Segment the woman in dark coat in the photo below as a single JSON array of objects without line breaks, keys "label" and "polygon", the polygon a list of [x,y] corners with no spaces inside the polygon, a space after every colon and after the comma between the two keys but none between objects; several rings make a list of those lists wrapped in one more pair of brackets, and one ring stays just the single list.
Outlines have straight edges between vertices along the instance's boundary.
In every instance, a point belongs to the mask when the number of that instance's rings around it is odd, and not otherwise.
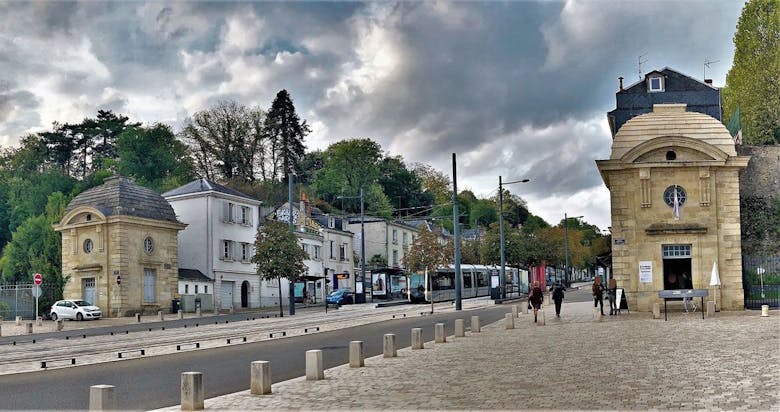
[{"label": "woman in dark coat", "polygon": [[556,283],[553,290],[552,296],[555,306],[556,317],[560,318],[560,313],[562,302],[564,298],[564,291],[565,289],[562,284]]},{"label": "woman in dark coat", "polygon": [[537,322],[537,313],[541,306],[543,299],[543,294],[542,290],[538,281],[533,282],[533,287],[530,293],[529,298],[531,304],[533,308],[534,316],[534,322]]}]

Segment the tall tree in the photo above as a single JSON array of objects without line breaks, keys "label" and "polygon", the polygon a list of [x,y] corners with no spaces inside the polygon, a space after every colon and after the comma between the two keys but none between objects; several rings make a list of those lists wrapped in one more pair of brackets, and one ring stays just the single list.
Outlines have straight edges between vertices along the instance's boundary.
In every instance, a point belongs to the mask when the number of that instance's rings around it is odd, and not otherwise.
[{"label": "tall tree", "polygon": [[280,181],[285,179],[288,173],[295,172],[300,170],[299,164],[305,152],[304,139],[311,131],[305,120],[301,121],[298,116],[289,93],[285,90],[281,90],[277,94],[265,119],[264,136],[271,148],[272,170],[271,178]]},{"label": "tall tree", "polygon": [[167,125],[160,124],[149,127],[138,127],[130,129],[122,133],[117,140],[116,144],[119,157],[117,164],[118,172],[122,175],[132,177],[141,185],[150,187],[158,191],[162,191],[182,185],[192,178],[192,167],[186,146],[178,140]]},{"label": "tall tree", "polygon": [[735,48],[733,64],[727,75],[725,87],[723,91],[725,116],[730,116],[739,106],[741,114],[744,142],[748,144],[780,144],[780,3],[776,0],[751,0],[744,4],[733,40]]},{"label": "tall tree", "polygon": [[452,246],[450,244],[444,245],[441,244],[437,235],[429,230],[424,226],[418,235],[413,241],[408,253],[403,257],[403,264],[409,271],[422,272],[426,270],[431,274],[435,272],[436,268],[446,265],[453,260]]},{"label": "tall tree", "polygon": [[424,193],[422,189],[422,181],[412,170],[408,169],[401,156],[386,156],[380,161],[379,166],[380,171],[378,183],[382,186],[383,191],[396,209],[393,215],[398,216],[407,215],[418,208],[425,206],[430,206],[433,202],[433,196],[428,193]]},{"label": "tall tree", "polygon": [[[360,188],[364,187],[364,194],[368,194],[369,189],[378,181],[380,172],[379,163],[382,158],[381,148],[379,144],[369,139],[354,139],[352,140],[343,140],[330,145],[323,154],[322,168],[315,173],[314,181],[312,185],[316,195],[333,203],[341,195],[343,203],[340,199],[336,205],[344,205],[343,209],[355,213],[360,211],[360,201],[354,198],[359,196]],[[364,200],[368,206],[368,197],[364,195]],[[351,199],[343,199],[348,196]]]},{"label": "tall tree", "polygon": [[436,205],[451,203],[451,191],[452,183],[449,177],[442,172],[437,170],[430,165],[418,163],[414,165],[413,170],[420,179],[422,188],[424,191],[429,193],[433,196]]},{"label": "tall tree", "polygon": [[255,243],[255,253],[252,258],[252,262],[256,264],[257,273],[261,279],[269,280],[277,279],[279,287],[279,301],[280,317],[283,316],[282,287],[282,278],[286,279],[291,283],[295,282],[307,269],[304,263],[308,256],[299,243],[296,235],[289,230],[289,226],[284,223],[270,220],[258,228]]}]

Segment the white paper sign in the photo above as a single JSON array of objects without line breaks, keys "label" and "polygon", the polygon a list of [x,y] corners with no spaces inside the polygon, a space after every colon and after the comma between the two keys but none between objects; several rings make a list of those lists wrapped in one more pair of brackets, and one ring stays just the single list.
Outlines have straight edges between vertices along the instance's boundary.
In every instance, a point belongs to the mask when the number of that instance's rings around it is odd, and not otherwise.
[{"label": "white paper sign", "polygon": [[491,276],[491,287],[494,288],[500,287],[499,286],[499,277],[497,276]]},{"label": "white paper sign", "polygon": [[639,261],[639,281],[642,283],[652,283],[652,261]]},{"label": "white paper sign", "polygon": [[619,310],[622,298],[623,292],[623,288],[617,288],[616,291],[616,305]]}]

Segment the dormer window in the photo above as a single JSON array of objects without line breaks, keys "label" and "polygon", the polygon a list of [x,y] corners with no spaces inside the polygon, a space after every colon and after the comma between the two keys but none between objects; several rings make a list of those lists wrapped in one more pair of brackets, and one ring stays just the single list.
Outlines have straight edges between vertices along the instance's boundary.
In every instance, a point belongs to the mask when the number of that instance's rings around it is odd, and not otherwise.
[{"label": "dormer window", "polygon": [[648,92],[663,92],[664,90],[664,80],[662,76],[654,76],[648,78]]}]

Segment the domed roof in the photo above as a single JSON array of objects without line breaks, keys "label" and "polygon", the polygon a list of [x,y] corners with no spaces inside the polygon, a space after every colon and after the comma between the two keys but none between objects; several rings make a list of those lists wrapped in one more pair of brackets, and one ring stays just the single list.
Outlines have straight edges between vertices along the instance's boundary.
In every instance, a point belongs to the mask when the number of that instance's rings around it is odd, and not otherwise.
[{"label": "domed roof", "polygon": [[687,112],[685,104],[655,104],[653,108],[653,112],[637,116],[626,122],[618,131],[612,144],[612,150],[610,159],[621,159],[625,154],[638,145],[659,137],[685,137],[700,140],[721,150],[729,156],[736,156],[735,144],[726,127],[713,117],[697,112]]},{"label": "domed roof", "polygon": [[122,215],[153,219],[174,222],[178,222],[173,209],[169,203],[159,194],[150,189],[137,185],[129,178],[118,176],[114,176],[105,180],[103,184],[85,191],[76,196],[68,205],[65,210],[65,214],[74,209],[81,206],[87,206],[96,208],[107,217],[113,215]]}]

